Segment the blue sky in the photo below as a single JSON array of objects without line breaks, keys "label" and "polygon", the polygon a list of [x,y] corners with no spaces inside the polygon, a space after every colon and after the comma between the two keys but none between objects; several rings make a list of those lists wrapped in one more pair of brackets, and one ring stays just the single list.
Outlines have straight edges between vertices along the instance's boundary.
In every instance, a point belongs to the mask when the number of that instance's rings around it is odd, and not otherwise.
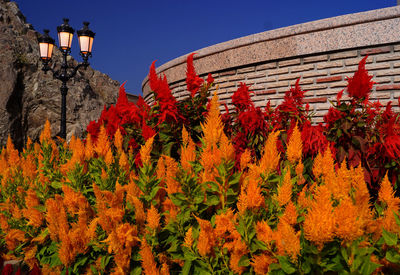
[{"label": "blue sky", "polygon": [[[92,67],[107,74],[112,78],[121,82],[127,81],[126,87],[128,92],[135,94],[141,94],[141,83],[147,74],[152,61],[157,60],[156,67],[180,56],[214,44],[256,33],[278,28],[335,16],[387,7],[396,5],[396,0],[340,0],[328,1],[318,0],[302,1],[286,0],[282,1],[256,0],[239,1],[235,0],[204,0],[200,1],[186,0],[111,0],[16,0],[22,12],[35,29],[42,32],[44,28],[48,28],[52,37],[56,39],[56,26],[61,25],[63,16],[70,18],[70,25],[76,30],[81,29],[83,21],[90,21],[90,27],[96,34],[91,62]],[[78,50],[79,46],[75,35],[73,43],[73,56],[80,61]]]}]

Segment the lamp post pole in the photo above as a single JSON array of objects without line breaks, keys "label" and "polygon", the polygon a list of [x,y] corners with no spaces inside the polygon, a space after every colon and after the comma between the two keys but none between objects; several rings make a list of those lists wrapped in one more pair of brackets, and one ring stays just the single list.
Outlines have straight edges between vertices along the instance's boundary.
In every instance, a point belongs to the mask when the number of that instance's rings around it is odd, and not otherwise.
[{"label": "lamp post pole", "polygon": [[[48,30],[44,30],[44,35],[39,38],[40,53],[40,57],[43,63],[43,67],[42,69],[44,72],[51,71],[54,78],[59,80],[63,83],[60,88],[61,96],[61,110],[60,131],[58,136],[66,140],[66,99],[68,91],[67,82],[76,75],[78,69],[82,67],[87,68],[89,64],[88,59],[91,55],[94,36],[95,34],[88,28],[89,22],[83,22],[84,26],[81,30],[77,31],[80,47],[80,53],[83,59],[83,62],[74,67],[68,68],[67,57],[71,50],[71,44],[74,31],[68,24],[69,20],[64,18],[64,23],[60,26],[57,27],[60,46],[63,57],[60,69],[56,71],[48,65],[51,59],[54,43],[54,39],[50,38]],[[67,71],[73,69],[69,72]]]}]

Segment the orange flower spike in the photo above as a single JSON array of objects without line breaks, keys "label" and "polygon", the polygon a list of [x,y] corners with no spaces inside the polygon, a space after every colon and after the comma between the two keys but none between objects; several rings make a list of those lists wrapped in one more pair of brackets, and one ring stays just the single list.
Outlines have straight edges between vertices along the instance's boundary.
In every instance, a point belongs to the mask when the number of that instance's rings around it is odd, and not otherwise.
[{"label": "orange flower spike", "polygon": [[336,236],[350,243],[358,238],[363,235],[362,225],[362,221],[358,218],[358,214],[357,207],[352,203],[350,196],[341,201],[339,206],[335,208],[335,214],[334,212],[336,224]]},{"label": "orange flower spike", "polygon": [[201,219],[197,217],[195,217],[198,222],[200,226],[200,231],[197,246],[198,251],[201,256],[205,256],[212,255],[214,252],[214,248],[216,244],[216,239],[214,231],[210,222],[206,220]]},{"label": "orange flower spike", "polygon": [[136,197],[132,197],[132,202],[134,206],[135,210],[135,219],[137,224],[143,224],[146,219],[146,214],[145,214],[142,202]]},{"label": "orange flower spike", "polygon": [[241,189],[238,199],[237,206],[239,213],[239,214],[243,215],[248,208],[247,197],[246,187],[244,186],[242,186]]},{"label": "orange flower spike", "polygon": [[246,188],[247,198],[247,205],[248,209],[257,210],[261,207],[265,205],[265,202],[263,194],[262,196],[260,185],[259,187],[258,182],[256,179],[250,178],[248,184]]},{"label": "orange flower spike", "polygon": [[103,124],[100,128],[100,132],[96,143],[95,150],[95,151],[98,155],[99,156],[106,156],[107,152],[109,151],[110,145],[108,137],[104,126]]},{"label": "orange flower spike", "polygon": [[318,152],[317,156],[314,160],[313,164],[313,168],[312,170],[315,177],[316,178],[320,178],[318,177],[322,176],[324,167],[323,166],[323,158],[321,154],[321,152]]},{"label": "orange flower spike", "polygon": [[92,140],[90,133],[88,133],[86,138],[85,151],[85,159],[88,160],[92,158],[94,156],[95,152]]},{"label": "orange flower spike", "polygon": [[164,158],[163,154],[159,159],[157,163],[156,170],[157,178],[159,179],[163,179],[165,178],[166,170]]},{"label": "orange flower spike", "polygon": [[49,121],[47,119],[44,126],[44,127],[40,135],[40,142],[42,145],[44,141],[49,142],[47,141],[51,140],[51,126]]},{"label": "orange flower spike", "polygon": [[386,173],[381,183],[380,182],[380,187],[379,191],[378,196],[379,201],[384,203],[386,204],[388,208],[398,208],[400,203],[400,199],[394,196],[394,191]]},{"label": "orange flower spike", "polygon": [[124,153],[126,152],[121,151],[120,157],[119,160],[119,166],[123,169],[128,172],[130,167],[128,158],[126,154]]},{"label": "orange flower spike", "polygon": [[220,150],[222,153],[222,158],[226,160],[226,161],[233,160],[235,156],[235,150],[232,144],[226,135],[222,131],[220,142]]},{"label": "orange flower spike", "polygon": [[155,136],[154,136],[150,138],[145,142],[145,144],[141,146],[140,153],[140,157],[142,161],[143,165],[150,165],[150,156],[152,149],[152,147],[154,139]]},{"label": "orange flower spike", "polygon": [[269,245],[270,242],[273,241],[273,236],[274,234],[272,230],[266,221],[258,221],[256,225],[256,231],[257,239],[263,242],[268,245]]},{"label": "orange flower spike", "polygon": [[186,233],[185,236],[184,240],[184,244],[183,245],[189,248],[191,248],[193,244],[193,238],[192,231],[192,227],[190,227]]},{"label": "orange flower spike", "polygon": [[291,201],[292,193],[292,186],[290,170],[291,169],[287,168],[286,171],[282,184],[279,186],[278,187],[276,199],[280,207],[281,206],[282,207]]},{"label": "orange flower spike", "polygon": [[319,249],[322,249],[324,244],[333,240],[335,231],[335,221],[333,213],[333,208],[331,198],[331,193],[328,187],[323,185],[317,187],[315,199],[312,203],[312,205],[305,217],[304,225],[303,226],[305,237],[308,240],[315,243]]},{"label": "orange flower spike", "polygon": [[167,263],[163,263],[161,267],[160,274],[163,275],[170,275],[169,268],[169,267]]},{"label": "orange flower spike", "polygon": [[301,160],[302,159],[300,159],[297,165],[295,170],[296,172],[297,180],[297,184],[300,185],[301,185],[305,183],[304,175],[303,177],[304,166]]},{"label": "orange flower spike", "polygon": [[5,238],[5,240],[7,247],[8,250],[14,250],[21,242],[25,242],[26,240],[25,236],[25,232],[21,230],[17,229],[10,229],[6,235]]},{"label": "orange flower spike", "polygon": [[22,169],[23,168],[22,173],[23,171],[23,177],[26,179],[30,179],[28,182],[31,184],[34,178],[35,180],[37,173],[37,168],[34,156],[32,154],[28,154],[24,160]]},{"label": "orange flower spike", "polygon": [[266,254],[263,254],[259,255],[255,255],[253,258],[252,262],[250,263],[253,268],[254,268],[254,272],[258,275],[264,275],[268,273],[269,271],[269,266],[270,264],[275,262],[275,260],[268,255]]},{"label": "orange flower spike", "polygon": [[276,241],[276,245],[278,250],[278,254],[282,255],[286,255],[290,257],[293,261],[297,261],[297,258],[300,253],[300,232],[296,233],[293,227],[288,224],[285,222],[280,222],[278,225],[278,229],[275,235]]},{"label": "orange flower spike", "polygon": [[192,139],[189,136],[189,134],[186,129],[184,125],[182,128],[182,146],[187,147],[189,143],[189,139]]},{"label": "orange flower spike", "polygon": [[121,153],[123,150],[123,137],[121,133],[119,128],[118,128],[114,136],[114,145],[119,153]]},{"label": "orange flower spike", "polygon": [[271,133],[270,133],[264,146],[264,150],[263,155],[260,161],[259,166],[262,173],[270,174],[271,173],[275,171],[278,165],[280,158],[280,154],[277,149],[277,142],[280,131],[276,131]]},{"label": "orange flower spike", "polygon": [[251,162],[251,153],[249,149],[247,147],[244,152],[242,154],[240,158],[240,167],[242,171],[248,167]]},{"label": "orange flower spike", "polygon": [[160,224],[160,216],[157,210],[154,206],[155,205],[151,205],[151,208],[147,211],[147,215],[146,220],[147,224],[152,230],[156,230],[159,228]]},{"label": "orange flower spike", "polygon": [[114,158],[111,148],[109,147],[104,159],[106,165],[109,166],[113,163]]},{"label": "orange flower spike", "polygon": [[301,135],[300,131],[299,131],[297,123],[296,124],[291,135],[289,139],[286,154],[287,152],[287,158],[292,165],[293,165],[300,160],[301,160],[302,156],[302,147],[303,147]]},{"label": "orange flower spike", "polygon": [[189,145],[186,147],[182,147],[181,150],[181,161],[180,161],[182,168],[186,171],[191,171],[192,167],[190,163],[196,160],[196,146],[192,140],[189,140]]},{"label": "orange flower spike", "polygon": [[139,253],[141,257],[143,271],[145,275],[158,275],[160,274],[158,269],[152,252],[150,247],[147,243],[145,239],[141,240],[141,245]]},{"label": "orange flower spike", "polygon": [[19,152],[15,148],[10,137],[11,136],[8,136],[7,143],[6,152],[7,150],[7,158],[8,164],[10,167],[14,167],[18,165],[20,162]]},{"label": "orange flower spike", "polygon": [[180,184],[175,178],[178,171],[178,163],[172,158],[168,156],[164,156],[164,160],[166,172],[166,177],[165,181],[167,186],[166,190],[168,194],[172,194],[176,193],[181,192],[181,188]]},{"label": "orange flower spike", "polygon": [[206,147],[211,148],[215,147],[218,142],[220,141],[221,135],[223,132],[223,126],[220,114],[218,99],[217,93],[215,91],[210,103],[210,108],[204,124],[201,124],[203,135],[203,140]]},{"label": "orange flower spike", "polygon": [[23,249],[24,251],[24,264],[25,262],[28,266],[30,270],[32,270],[36,264],[38,266],[38,261],[36,258],[37,246],[35,245],[31,245]]},{"label": "orange flower spike", "polygon": [[289,202],[286,206],[284,213],[284,214],[281,219],[287,223],[292,226],[296,224],[297,222],[297,216],[298,218],[296,207],[292,201],[289,201]]},{"label": "orange flower spike", "polygon": [[225,239],[227,233],[231,233],[235,231],[236,229],[235,225],[237,218],[237,214],[234,214],[232,209],[229,208],[226,212],[227,213],[222,213],[216,216],[215,217],[215,227],[214,231],[217,238],[221,239]]}]

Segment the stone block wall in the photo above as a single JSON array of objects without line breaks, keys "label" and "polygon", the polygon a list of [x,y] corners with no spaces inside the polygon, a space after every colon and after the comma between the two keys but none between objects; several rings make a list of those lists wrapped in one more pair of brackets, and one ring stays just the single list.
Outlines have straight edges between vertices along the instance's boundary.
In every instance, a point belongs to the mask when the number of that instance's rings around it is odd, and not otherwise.
[{"label": "stone block wall", "polygon": [[[366,67],[376,83],[371,96],[372,100],[378,100],[383,104],[392,101],[394,107],[399,111],[398,100],[400,93],[400,16],[400,7],[389,8],[331,18],[266,32],[230,41],[199,50],[195,56],[194,65],[200,76],[205,78],[208,73],[212,74],[219,87],[218,95],[221,101],[226,103],[230,109],[233,108],[230,97],[239,88],[239,83],[243,82],[251,86],[252,98],[256,105],[263,107],[270,101],[272,106],[276,106],[283,100],[284,94],[299,77],[302,89],[307,91],[305,95],[305,101],[315,113],[315,122],[322,121],[322,117],[332,104],[328,101],[335,101],[337,93],[346,87],[347,83],[346,78],[352,76],[362,58],[368,55]],[[156,69],[160,74],[165,72],[174,96],[180,101],[189,96],[185,83],[186,55],[167,63]],[[153,101],[146,78],[143,83],[143,91],[145,99],[150,103]],[[342,98],[346,100],[346,92]]]}]

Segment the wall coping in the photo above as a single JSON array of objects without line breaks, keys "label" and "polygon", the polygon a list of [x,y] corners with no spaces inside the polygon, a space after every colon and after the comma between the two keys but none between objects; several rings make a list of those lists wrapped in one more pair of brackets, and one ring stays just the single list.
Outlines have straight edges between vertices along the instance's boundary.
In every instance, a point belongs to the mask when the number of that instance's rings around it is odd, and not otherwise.
[{"label": "wall coping", "polygon": [[[386,8],[328,18],[263,32],[250,35],[217,44],[197,50],[195,57],[195,63],[197,74],[203,74],[215,71],[219,71],[233,67],[238,67],[265,61],[302,55],[359,47],[396,42],[400,40],[400,36],[396,35],[400,33],[396,28],[392,28],[390,23],[400,23],[400,6],[395,6]],[[169,82],[175,82],[184,79],[186,67],[186,59],[189,53],[172,60],[156,68],[156,73],[166,73]],[[228,57],[220,54],[224,52],[230,52],[238,48],[242,48],[239,54],[233,55],[229,53],[229,60],[224,64],[218,62],[218,68],[215,66],[210,66],[210,60],[204,60],[208,57],[214,55],[218,58]],[[287,52],[280,50],[276,53],[269,53],[259,54],[254,50],[267,50],[266,44],[287,46],[286,42],[292,42],[289,47]],[[148,82],[148,76],[142,81],[142,87],[143,95],[146,97],[149,91]],[[348,40],[356,38],[347,36],[352,33],[362,36],[362,41],[357,41],[351,44]],[[253,56],[244,58],[240,54],[246,52],[250,50]],[[396,18],[396,22],[386,22],[390,24],[384,24],[385,21],[389,21]],[[393,34],[388,34],[388,28],[393,29]],[[328,43],[321,43],[321,41],[332,42],[333,46]],[[176,69],[178,69],[180,76],[175,73]],[[332,37],[332,30],[336,35]],[[305,43],[312,44],[311,47]],[[272,44],[268,42],[277,42]]]}]

